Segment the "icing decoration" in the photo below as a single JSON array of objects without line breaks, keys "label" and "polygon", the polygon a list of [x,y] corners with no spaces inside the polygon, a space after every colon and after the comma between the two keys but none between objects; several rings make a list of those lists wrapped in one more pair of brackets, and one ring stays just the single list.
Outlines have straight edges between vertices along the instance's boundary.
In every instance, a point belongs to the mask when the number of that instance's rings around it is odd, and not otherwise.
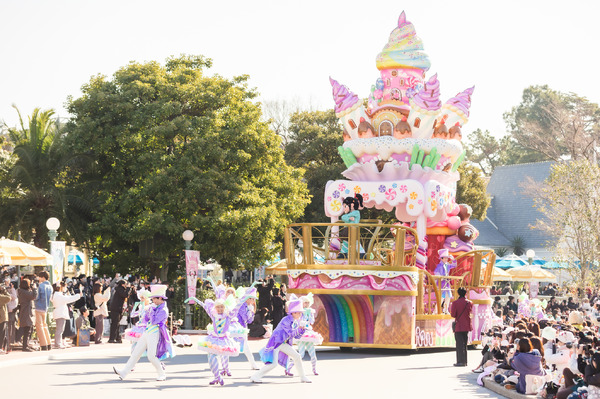
[{"label": "icing decoration", "polygon": [[303,274],[314,275],[325,275],[332,279],[336,279],[343,276],[354,277],[374,276],[380,278],[392,278],[400,276],[408,276],[416,286],[418,279],[418,272],[398,271],[382,271],[360,270],[348,270],[344,269],[336,270],[301,269],[291,269],[287,271],[289,277],[296,278]]},{"label": "icing decoration", "polygon": [[426,72],[430,67],[430,62],[428,57],[423,51],[423,45],[421,40],[416,34],[413,24],[407,21],[405,13],[403,11],[399,18],[397,27],[391,33],[388,42],[382,51],[377,57],[376,61],[377,67],[379,70],[394,68],[416,68]]}]

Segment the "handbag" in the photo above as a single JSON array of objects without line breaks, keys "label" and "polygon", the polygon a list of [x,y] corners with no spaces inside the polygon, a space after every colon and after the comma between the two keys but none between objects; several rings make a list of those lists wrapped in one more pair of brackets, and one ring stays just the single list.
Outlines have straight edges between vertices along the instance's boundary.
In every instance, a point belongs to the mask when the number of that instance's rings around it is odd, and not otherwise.
[{"label": "handbag", "polygon": [[77,333],[77,346],[89,346],[90,344],[90,330],[88,329],[79,329]]}]

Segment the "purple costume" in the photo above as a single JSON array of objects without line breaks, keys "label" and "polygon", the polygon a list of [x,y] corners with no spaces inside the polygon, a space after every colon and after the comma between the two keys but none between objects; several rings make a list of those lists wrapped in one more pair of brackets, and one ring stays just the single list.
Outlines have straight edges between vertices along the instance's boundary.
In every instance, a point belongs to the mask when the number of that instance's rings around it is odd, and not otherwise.
[{"label": "purple costume", "polygon": [[[449,263],[445,263],[440,261],[436,267],[435,272],[434,270],[434,275],[447,276],[452,268],[456,267],[456,262]],[[446,279],[442,279],[440,287],[442,298],[450,298],[452,295],[450,281]]]},{"label": "purple costume", "polygon": [[238,343],[233,340],[229,334],[230,325],[235,321],[237,312],[239,305],[231,312],[220,315],[214,311],[214,302],[209,299],[204,303],[200,303],[203,307],[211,319],[213,328],[209,331],[209,335],[201,339],[198,343],[198,348],[205,352],[217,355],[234,356],[238,356],[240,348]]},{"label": "purple costume", "polygon": [[245,328],[254,321],[254,312],[251,311],[248,307],[247,303],[244,302],[240,308],[238,312],[238,316],[237,317],[240,324]]},{"label": "purple costume", "polygon": [[[300,320],[296,321],[291,314],[289,314],[283,318],[273,332],[265,348],[264,348],[259,351],[262,361],[266,364],[274,362],[273,355],[274,350],[284,343],[291,345],[293,344],[293,340],[301,337],[305,331],[305,328],[300,324],[304,324]],[[278,358],[278,363],[284,367],[286,367],[288,356],[280,350]]]},{"label": "purple costume", "polygon": [[159,338],[156,355],[158,359],[162,360],[168,357],[174,357],[175,355],[172,348],[171,339],[166,324],[168,317],[168,312],[166,303],[163,303],[158,306],[151,306],[149,310],[145,313],[143,319],[139,321],[147,324],[146,330],[150,331],[157,328],[159,332]]}]

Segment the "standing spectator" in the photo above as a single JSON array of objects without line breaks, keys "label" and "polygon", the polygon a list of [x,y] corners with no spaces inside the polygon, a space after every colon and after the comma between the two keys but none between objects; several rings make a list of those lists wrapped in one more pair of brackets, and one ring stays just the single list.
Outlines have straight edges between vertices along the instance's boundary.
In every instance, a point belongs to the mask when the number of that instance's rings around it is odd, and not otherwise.
[{"label": "standing spectator", "polygon": [[123,315],[123,310],[125,302],[129,294],[128,283],[126,280],[122,279],[118,281],[118,282],[111,300],[109,308],[110,312],[110,332],[109,343],[122,343],[120,332],[120,321]]},{"label": "standing spectator", "polygon": [[95,344],[102,344],[102,339],[104,328],[104,319],[108,317],[108,312],[107,303],[110,298],[110,293],[111,293],[109,285],[105,283],[104,286],[98,281],[94,284],[93,293],[93,297],[96,308],[94,312],[96,334],[95,335]]},{"label": "standing spectator", "polygon": [[37,297],[38,293],[34,283],[33,286],[28,278],[23,278],[17,291],[19,312],[19,323],[23,338],[22,350],[25,352],[31,352],[35,350],[29,347],[29,341],[34,323],[33,306],[33,302]]},{"label": "standing spectator", "polygon": [[511,294],[508,298],[508,301],[504,307],[504,314],[507,314],[509,310],[512,310],[516,315],[518,311],[518,304],[513,300],[515,299]]},{"label": "standing spectator", "polygon": [[63,342],[63,334],[65,330],[65,324],[70,318],[68,304],[75,302],[81,298],[81,294],[69,295],[67,293],[66,285],[63,281],[54,285],[54,292],[52,296],[52,302],[54,306],[53,316],[56,324],[55,337],[55,348],[60,349],[67,348]]},{"label": "standing spectator", "polygon": [[172,311],[171,304],[171,302],[175,295],[174,288],[167,283],[162,283],[168,287],[166,293],[166,305],[168,309],[169,315]]},{"label": "standing spectator", "polygon": [[85,274],[80,274],[77,279],[74,283],[73,288],[73,292],[76,294],[80,294],[80,298],[74,303],[74,308],[79,309],[84,306],[87,306],[88,302],[87,298],[89,294],[87,283],[87,279]]},{"label": "standing spectator", "polygon": [[5,281],[5,288],[7,292],[11,297],[11,301],[7,305],[8,317],[7,332],[6,349],[5,349],[7,353],[11,352],[12,348],[12,344],[14,343],[16,335],[16,316],[18,307],[18,303],[17,292],[11,281],[9,277],[6,277],[4,283]]},{"label": "standing spectator", "polygon": [[509,282],[507,282],[502,290],[502,295],[513,295],[514,292],[513,291],[511,286]]},{"label": "standing spectator", "polygon": [[273,310],[272,299],[272,290],[274,287],[274,281],[272,276],[268,276],[262,284],[260,284],[256,287],[259,295],[259,300],[258,307],[262,309],[262,308],[266,308],[269,314],[271,314]]},{"label": "standing spectator", "polygon": [[450,311],[451,316],[455,319],[455,327],[454,332],[456,343],[456,352],[457,362],[454,366],[459,367],[463,367],[467,365],[467,354],[468,332],[472,330],[471,323],[472,302],[465,298],[466,290],[464,287],[459,287],[457,291],[459,298],[451,304]]},{"label": "standing spectator", "polygon": [[8,323],[8,317],[7,304],[11,301],[11,297],[3,285],[0,289],[0,354],[7,354],[4,350],[5,339],[6,335],[6,327]]},{"label": "standing spectator", "polygon": [[285,299],[280,296],[279,288],[273,288],[272,292],[273,292],[272,302],[273,306],[273,311],[272,315],[273,319],[272,322],[274,330],[285,315]]},{"label": "standing spectator", "polygon": [[34,303],[35,305],[35,321],[36,331],[41,349],[46,351],[51,349],[51,340],[46,319],[47,311],[49,305],[53,290],[48,280],[49,279],[49,275],[47,271],[43,271],[38,274],[39,283],[38,295]]}]

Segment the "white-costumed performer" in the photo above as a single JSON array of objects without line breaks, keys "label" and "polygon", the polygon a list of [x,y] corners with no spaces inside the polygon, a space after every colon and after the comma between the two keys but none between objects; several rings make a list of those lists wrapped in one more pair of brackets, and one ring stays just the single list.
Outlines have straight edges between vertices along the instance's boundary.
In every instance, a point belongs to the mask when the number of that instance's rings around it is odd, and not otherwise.
[{"label": "white-costumed performer", "polygon": [[259,368],[248,343],[248,325],[254,321],[256,305],[257,293],[256,287],[252,286],[244,292],[242,287],[238,288],[238,297],[243,297],[248,298],[241,305],[238,312],[237,317],[240,327],[244,329],[245,333],[239,336],[234,335],[234,339],[240,344],[240,349],[244,354],[249,362],[253,370],[258,370]]},{"label": "white-costumed performer", "polygon": [[151,293],[150,297],[153,304],[145,314],[143,320],[146,324],[146,328],[137,343],[126,365],[120,370],[115,367],[113,369],[120,379],[124,379],[132,370],[143,354],[146,352],[148,359],[157,371],[157,381],[162,381],[166,380],[166,375],[160,361],[168,357],[174,357],[171,343],[171,339],[166,324],[168,317],[168,311],[165,300],[167,299],[166,295],[167,285],[153,285],[151,288]]},{"label": "white-costumed performer", "polygon": [[[316,345],[320,345],[323,341],[322,335],[312,329],[312,325],[315,321],[315,310],[311,308],[314,302],[313,294],[311,292],[305,296],[299,297],[303,305],[303,309],[302,320],[305,324],[306,329],[303,335],[297,340],[298,352],[301,359],[302,359],[307,351],[309,354],[314,375],[318,375],[316,368],[317,360],[315,348]],[[293,376],[291,372],[294,363],[291,357],[288,360],[285,373],[286,375]]]}]

